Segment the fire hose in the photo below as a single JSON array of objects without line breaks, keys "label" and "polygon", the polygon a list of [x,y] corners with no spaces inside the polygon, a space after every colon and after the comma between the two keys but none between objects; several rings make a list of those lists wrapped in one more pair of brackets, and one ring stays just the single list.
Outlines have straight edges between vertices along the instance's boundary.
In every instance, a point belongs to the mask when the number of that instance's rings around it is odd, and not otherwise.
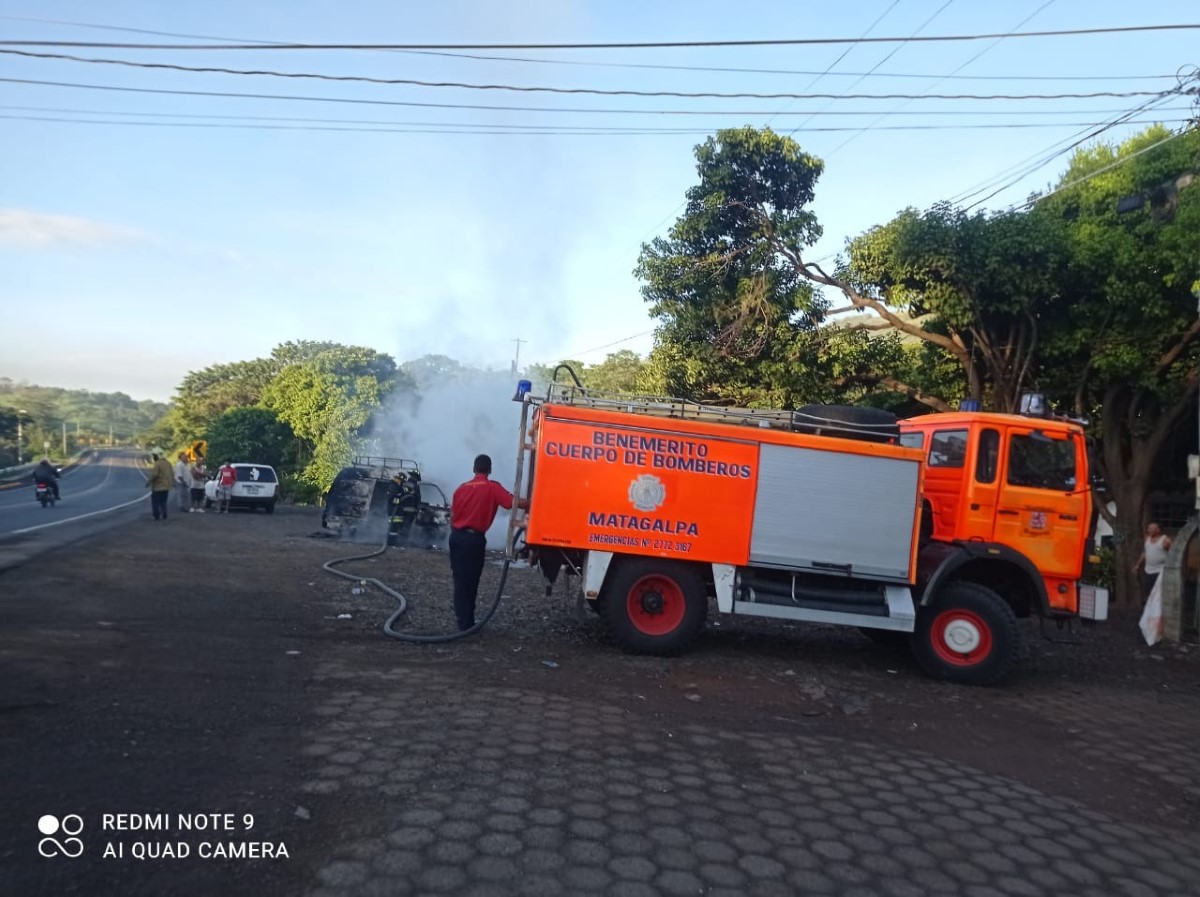
[{"label": "fire hose", "polygon": [[397,631],[393,625],[407,612],[408,604],[406,597],[377,578],[361,576],[334,568],[342,564],[370,559],[384,554],[389,547],[386,537],[384,543],[378,548],[368,553],[333,559],[323,564],[322,570],[347,580],[372,585],[397,601],[397,608],[385,622],[382,629],[387,636],[403,641],[413,643],[431,644],[452,642],[478,633],[492,618],[499,606],[508,574],[511,561],[507,556],[503,562],[500,580],[492,603],[484,615],[470,628],[453,633],[435,634],[410,633]]}]

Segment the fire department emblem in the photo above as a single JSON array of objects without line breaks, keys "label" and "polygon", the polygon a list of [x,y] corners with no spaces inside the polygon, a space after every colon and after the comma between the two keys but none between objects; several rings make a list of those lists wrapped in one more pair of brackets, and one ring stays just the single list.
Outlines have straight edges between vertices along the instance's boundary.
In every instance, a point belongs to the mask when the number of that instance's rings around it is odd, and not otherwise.
[{"label": "fire department emblem", "polygon": [[1030,525],[1031,530],[1045,530],[1047,527],[1047,517],[1045,512],[1039,511],[1031,512]]},{"label": "fire department emblem", "polygon": [[648,474],[643,474],[634,479],[629,486],[628,497],[632,505],[637,511],[650,512],[657,510],[665,500],[666,494],[665,486],[658,477]]}]

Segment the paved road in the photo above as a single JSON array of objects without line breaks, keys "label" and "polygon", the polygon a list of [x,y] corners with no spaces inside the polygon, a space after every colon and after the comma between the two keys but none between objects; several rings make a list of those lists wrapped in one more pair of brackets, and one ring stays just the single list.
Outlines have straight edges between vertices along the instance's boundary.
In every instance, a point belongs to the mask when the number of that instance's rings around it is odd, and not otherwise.
[{"label": "paved road", "polygon": [[59,483],[63,501],[45,509],[35,500],[33,484],[25,484],[0,490],[0,570],[21,562],[36,554],[55,548],[123,522],[147,500],[142,453],[119,450],[98,452],[64,473]]}]

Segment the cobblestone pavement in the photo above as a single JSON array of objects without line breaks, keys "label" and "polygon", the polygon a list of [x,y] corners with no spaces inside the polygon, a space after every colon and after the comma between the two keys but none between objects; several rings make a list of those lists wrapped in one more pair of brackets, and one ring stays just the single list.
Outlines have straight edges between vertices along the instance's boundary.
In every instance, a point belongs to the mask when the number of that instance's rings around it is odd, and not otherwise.
[{"label": "cobblestone pavement", "polygon": [[[1182,895],[1200,892],[1200,849],[1195,833],[1176,833],[1125,821],[1017,780],[897,745],[785,730],[778,722],[758,732],[699,717],[677,726],[604,700],[569,699],[535,688],[469,687],[438,663],[379,671],[326,662],[316,675],[326,692],[302,751],[308,769],[298,786],[300,803],[355,819],[314,872],[311,897],[400,894],[527,895],[579,894],[634,895],[967,895],[971,897],[1038,895]],[[1073,755],[1046,758],[1047,764],[1078,763],[1137,735],[1133,718],[1115,721],[1116,743],[1098,741]],[[1049,696],[1054,711],[1084,716],[1079,699]],[[1175,781],[1150,762],[1146,771],[1176,789],[1197,787],[1196,780]]]}]

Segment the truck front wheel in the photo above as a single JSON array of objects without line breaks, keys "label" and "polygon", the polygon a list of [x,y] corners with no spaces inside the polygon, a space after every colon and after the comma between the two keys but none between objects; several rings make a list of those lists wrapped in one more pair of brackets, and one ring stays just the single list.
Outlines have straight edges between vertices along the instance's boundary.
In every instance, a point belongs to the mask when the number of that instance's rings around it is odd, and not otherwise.
[{"label": "truck front wheel", "polygon": [[1006,676],[1017,653],[1019,636],[1015,615],[1007,603],[993,590],[971,582],[951,582],[939,589],[930,604],[920,609],[912,642],[914,655],[925,672],[934,677],[967,684],[985,685],[996,683]]},{"label": "truck front wheel", "polygon": [[610,575],[599,610],[618,644],[626,650],[636,653],[659,655],[670,655],[682,652],[704,625],[707,612],[707,598],[703,582],[697,570],[689,564],[646,558],[638,558],[623,562]]}]

